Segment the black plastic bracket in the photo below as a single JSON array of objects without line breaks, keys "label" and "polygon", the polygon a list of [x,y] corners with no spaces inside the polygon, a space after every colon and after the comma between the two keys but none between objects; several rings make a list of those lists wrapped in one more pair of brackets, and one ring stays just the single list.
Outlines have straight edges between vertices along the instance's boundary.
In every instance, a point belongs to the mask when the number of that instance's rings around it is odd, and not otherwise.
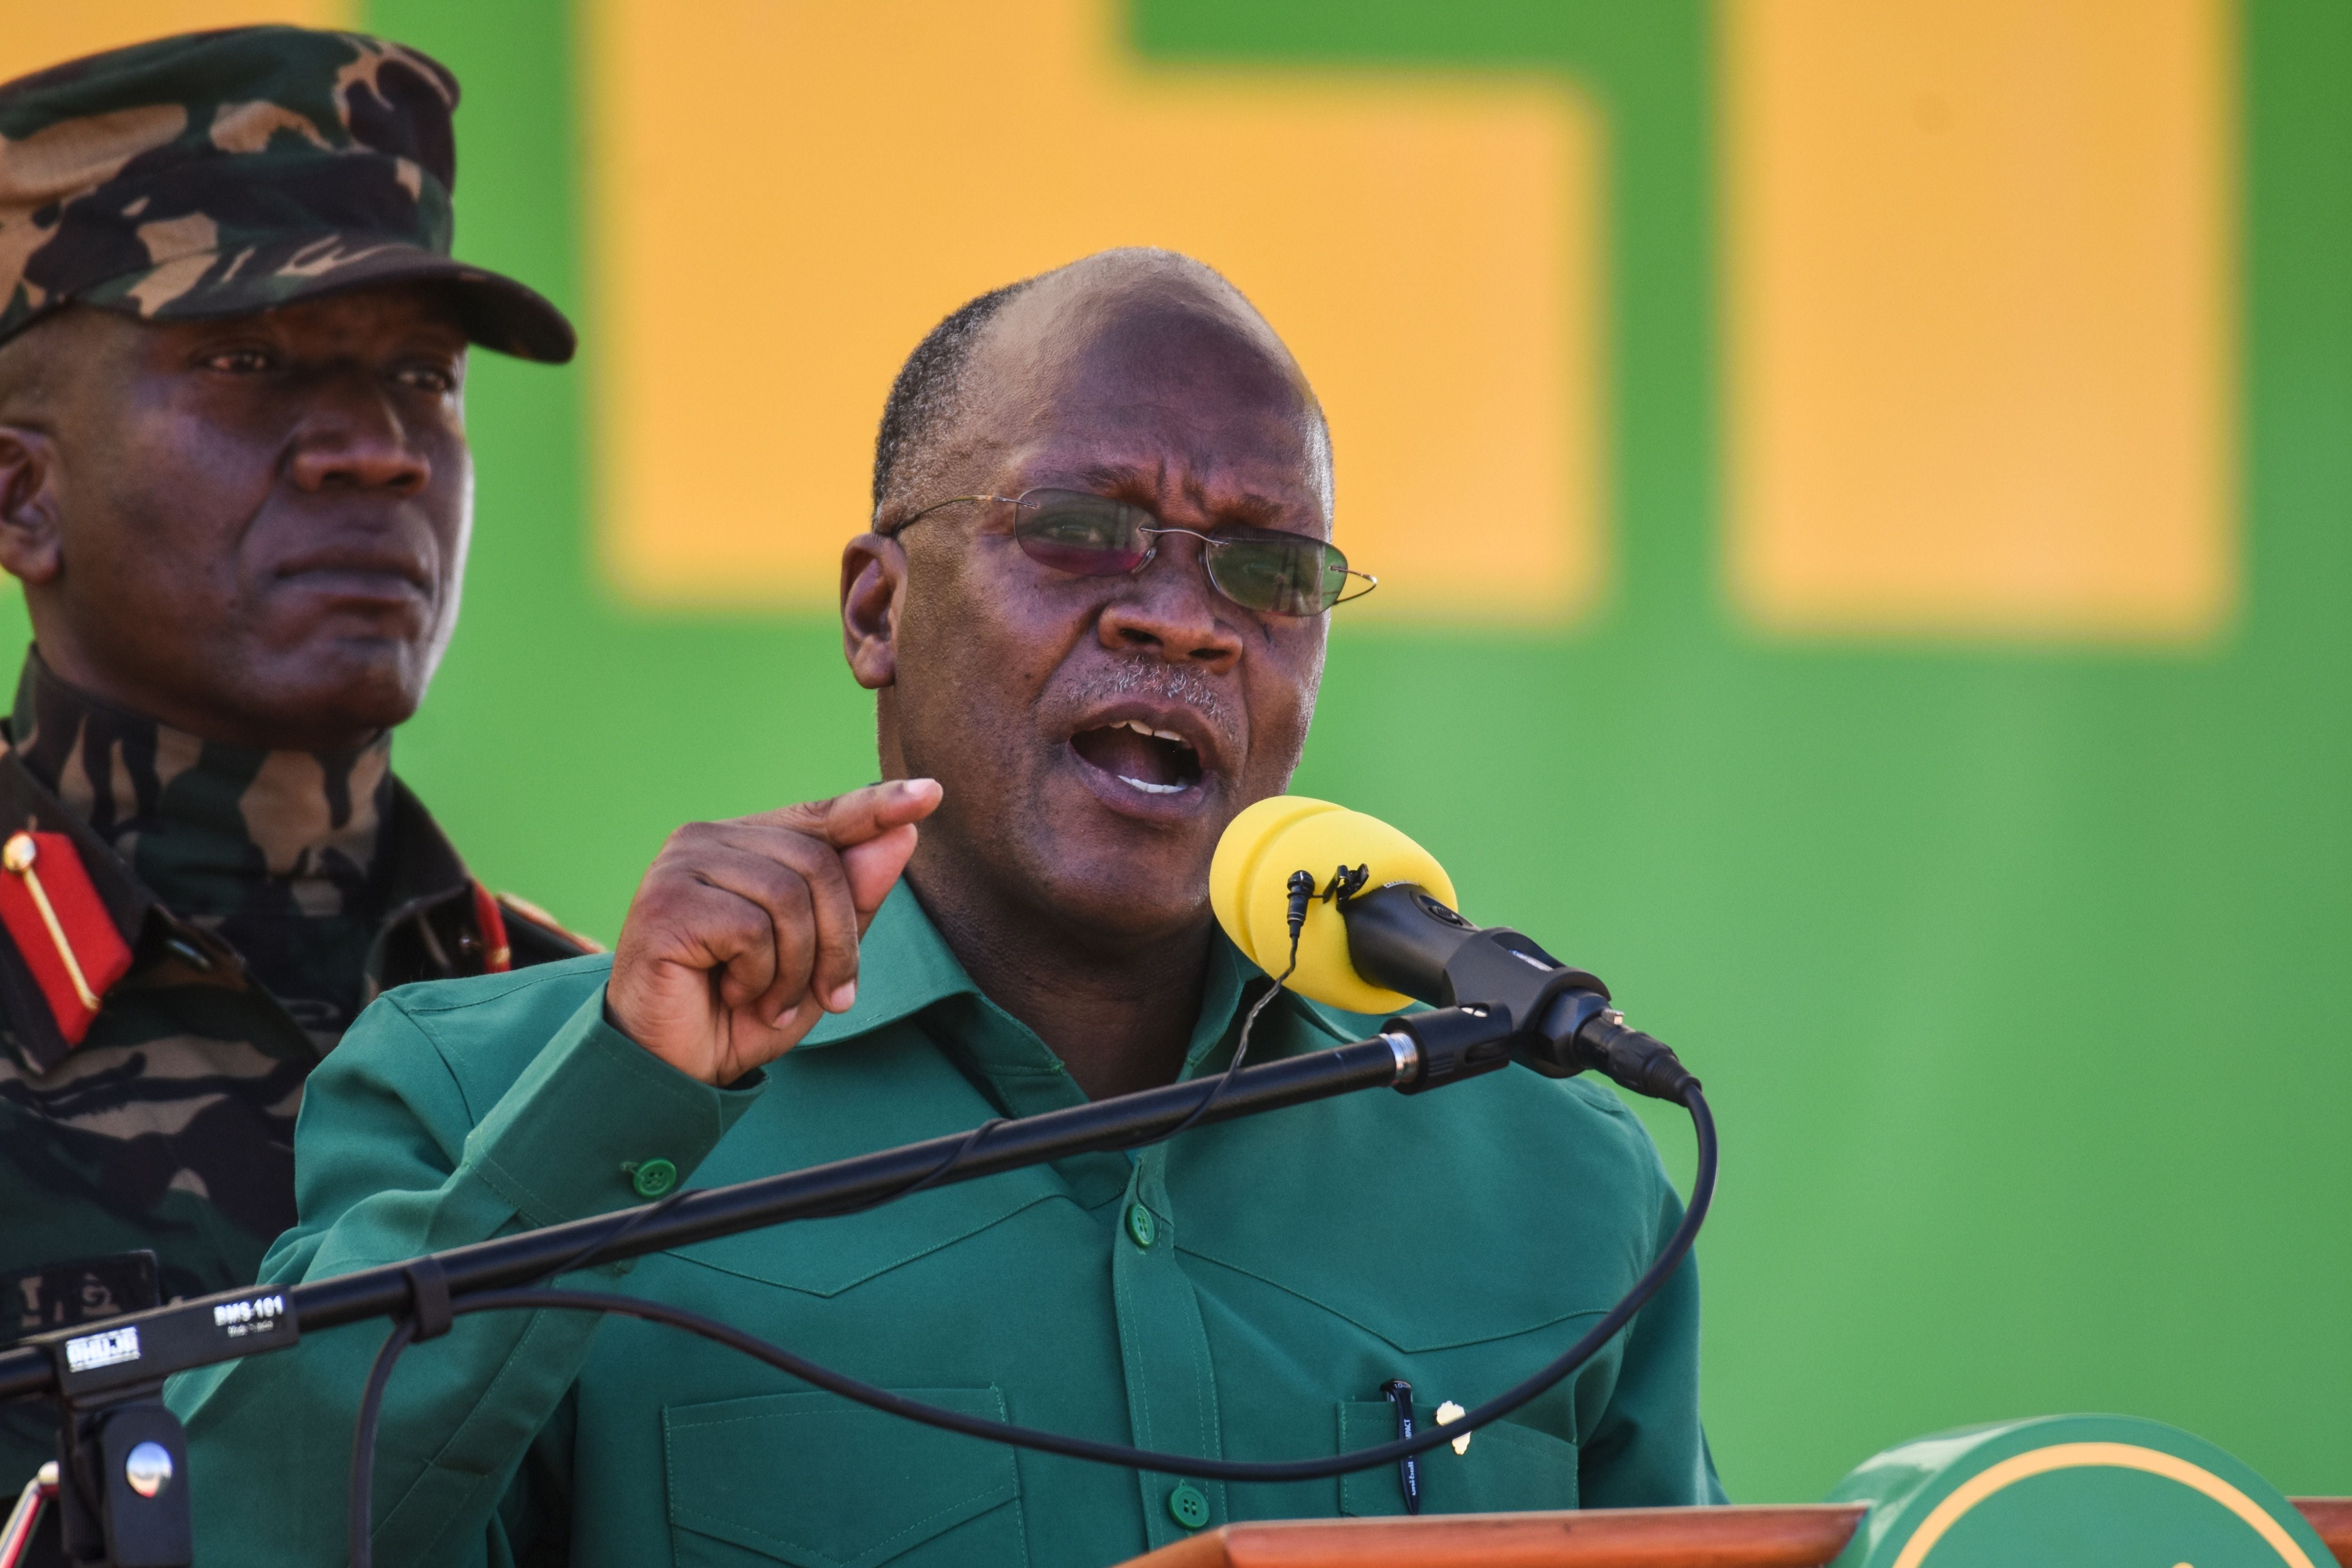
[{"label": "black plastic bracket", "polygon": [[404,1267],[404,1273],[408,1282],[415,1339],[422,1342],[447,1333],[454,1321],[451,1295],[445,1272],[438,1260],[430,1255],[417,1258]]},{"label": "black plastic bracket", "polygon": [[174,1373],[293,1343],[299,1337],[297,1319],[282,1289],[261,1288],[164,1306],[96,1324],[59,1330],[24,1342],[50,1356],[61,1413],[58,1499],[64,1552],[70,1562],[121,1568],[186,1568],[194,1561],[185,1437],[179,1423],[160,1399],[163,1379]]},{"label": "black plastic bracket", "polygon": [[193,1534],[185,1436],[180,1422],[162,1402],[158,1390],[141,1398],[110,1400],[95,1409],[76,1409],[68,1413],[59,1493],[63,1545],[68,1561],[106,1563],[111,1568],[189,1568],[193,1562]]}]

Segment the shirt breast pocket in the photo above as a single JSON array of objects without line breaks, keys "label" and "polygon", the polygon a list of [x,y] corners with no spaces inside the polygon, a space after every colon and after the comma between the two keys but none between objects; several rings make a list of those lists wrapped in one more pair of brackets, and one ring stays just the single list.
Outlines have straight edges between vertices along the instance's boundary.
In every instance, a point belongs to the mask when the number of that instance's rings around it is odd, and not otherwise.
[{"label": "shirt breast pocket", "polygon": [[[1465,1452],[1458,1455],[1447,1444],[1415,1457],[1422,1511],[1428,1514],[1572,1510],[1579,1506],[1578,1447],[1571,1442],[1507,1420],[1497,1420],[1474,1432]],[[1405,1510],[1399,1467],[1391,1463],[1341,1478],[1340,1513],[1349,1516],[1401,1515]],[[1395,1406],[1382,1402],[1343,1402],[1339,1408],[1341,1451],[1370,1447],[1398,1437]],[[1416,1432],[1426,1432],[1435,1424],[1434,1407],[1415,1404]]]},{"label": "shirt breast pocket", "polygon": [[[1024,1565],[1027,1560],[1018,1472],[1012,1449],[874,1412],[826,1394],[809,1392],[668,1406],[663,1414],[669,1519],[677,1568],[749,1568],[779,1562],[804,1568],[943,1568],[973,1564]],[[1005,1420],[1003,1397],[992,1389],[898,1390],[911,1398],[986,1419]]]}]

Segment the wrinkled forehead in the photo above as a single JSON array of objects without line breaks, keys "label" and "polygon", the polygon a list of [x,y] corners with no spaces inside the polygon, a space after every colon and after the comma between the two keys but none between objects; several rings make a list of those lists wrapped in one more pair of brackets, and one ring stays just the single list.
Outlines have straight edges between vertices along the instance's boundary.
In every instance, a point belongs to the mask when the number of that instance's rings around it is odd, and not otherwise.
[{"label": "wrinkled forehead", "polygon": [[1029,467],[1078,473],[1120,472],[1163,491],[1281,495],[1328,526],[1330,501],[1329,451],[1319,406],[1293,360],[1271,330],[1244,306],[1196,290],[1150,287],[1110,291],[1045,290],[1009,307],[981,361],[992,395],[984,398],[982,418],[1001,422],[996,444]]}]

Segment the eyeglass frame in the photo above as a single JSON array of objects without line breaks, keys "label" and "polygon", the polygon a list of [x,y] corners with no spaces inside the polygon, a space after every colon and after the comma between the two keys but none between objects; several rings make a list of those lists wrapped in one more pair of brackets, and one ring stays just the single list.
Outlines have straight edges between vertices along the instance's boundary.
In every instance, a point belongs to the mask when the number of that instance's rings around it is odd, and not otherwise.
[{"label": "eyeglass frame", "polygon": [[[1139,503],[1121,500],[1095,492],[1048,485],[1033,487],[1019,497],[977,494],[948,498],[927,506],[897,523],[882,537],[896,540],[912,524],[949,506],[971,502],[1011,505],[1017,510],[1028,497],[1047,491],[1073,495],[1087,495],[1118,505],[1132,506],[1151,519],[1153,525],[1138,529],[1152,540],[1141,562],[1118,574],[1065,574],[1075,576],[1139,575],[1157,559],[1159,536],[1172,533],[1201,539],[1205,545],[1241,542],[1232,538],[1167,524],[1155,510]],[[1343,564],[1339,569],[1344,575],[1363,579],[1366,585],[1307,616],[1271,609],[1256,609],[1232,598],[1207,570],[1205,549],[1202,561],[1203,574],[1221,597],[1253,614],[1282,615],[1286,619],[1304,620],[1328,614],[1331,609],[1364,597],[1379,586],[1378,576]],[[1337,547],[1300,533],[1292,535],[1336,551]],[[1282,533],[1289,531],[1260,530],[1265,533]]]}]

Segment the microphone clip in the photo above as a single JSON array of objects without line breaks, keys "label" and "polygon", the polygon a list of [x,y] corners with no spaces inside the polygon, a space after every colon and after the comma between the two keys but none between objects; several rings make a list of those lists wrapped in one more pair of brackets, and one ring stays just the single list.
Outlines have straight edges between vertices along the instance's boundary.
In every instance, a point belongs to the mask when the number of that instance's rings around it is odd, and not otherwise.
[{"label": "microphone clip", "polygon": [[1310,905],[1316,901],[1335,904],[1344,912],[1349,900],[1361,890],[1370,880],[1370,863],[1350,868],[1343,864],[1337,868],[1329,882],[1318,889],[1312,873],[1303,868],[1292,871],[1286,884],[1288,899],[1286,923],[1294,951],[1300,937]]},{"label": "microphone clip", "polygon": [[1311,873],[1304,869],[1292,872],[1286,882],[1287,899],[1286,923],[1294,954],[1301,936],[1306,917],[1316,896],[1315,881]]}]

